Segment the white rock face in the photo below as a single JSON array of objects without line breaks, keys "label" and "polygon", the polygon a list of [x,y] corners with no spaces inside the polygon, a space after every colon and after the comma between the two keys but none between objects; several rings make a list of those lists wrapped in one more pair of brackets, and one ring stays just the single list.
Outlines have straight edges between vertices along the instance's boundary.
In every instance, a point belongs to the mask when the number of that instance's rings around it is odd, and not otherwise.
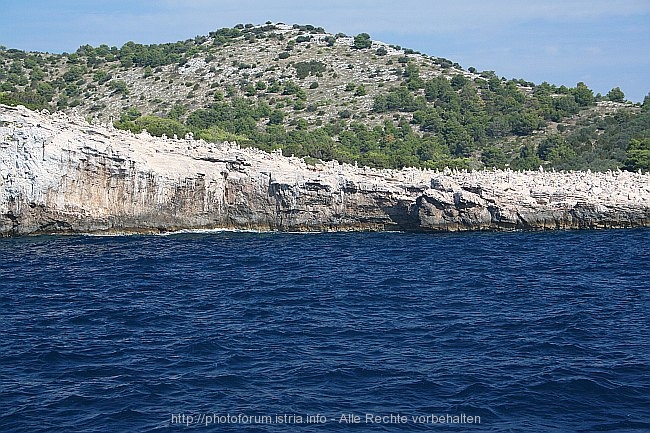
[{"label": "white rock face", "polygon": [[650,175],[625,172],[590,173],[580,172],[567,173],[494,171],[469,172],[447,170],[443,173],[419,169],[375,170],[330,162],[313,167],[296,158],[289,158],[227,143],[213,144],[195,140],[155,138],[146,133],[135,135],[106,126],[90,125],[82,119],[63,115],[34,112],[21,107],[0,106],[0,235],[14,235],[63,232],[153,232],[183,229],[222,228],[305,231],[370,230],[495,230],[628,227],[650,226]]}]

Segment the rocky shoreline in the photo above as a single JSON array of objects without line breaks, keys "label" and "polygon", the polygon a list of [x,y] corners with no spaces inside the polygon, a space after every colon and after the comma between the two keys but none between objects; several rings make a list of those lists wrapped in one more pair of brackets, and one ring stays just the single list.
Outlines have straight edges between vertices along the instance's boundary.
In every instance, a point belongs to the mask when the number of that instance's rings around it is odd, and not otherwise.
[{"label": "rocky shoreline", "polygon": [[618,171],[602,173],[578,172],[449,171],[442,172],[415,169],[377,170],[332,162],[311,166],[302,160],[227,143],[213,144],[187,137],[178,139],[152,137],[145,132],[138,135],[116,130],[111,125],[90,125],[85,120],[60,113],[33,112],[22,107],[0,106],[0,236],[60,233],[154,233],[188,229],[214,229],[219,228],[270,231],[372,231],[391,230],[414,231],[519,230],[620,228],[650,226],[650,175]]}]

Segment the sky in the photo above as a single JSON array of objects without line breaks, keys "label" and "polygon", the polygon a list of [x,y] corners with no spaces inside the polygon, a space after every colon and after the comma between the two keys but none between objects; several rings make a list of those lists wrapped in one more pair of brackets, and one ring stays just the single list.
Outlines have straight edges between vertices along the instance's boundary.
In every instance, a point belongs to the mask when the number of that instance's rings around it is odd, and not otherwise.
[{"label": "sky", "polygon": [[233,27],[239,23],[263,24],[268,21],[290,24],[310,24],[332,33],[344,33],[352,36],[363,32],[371,34],[371,38],[458,62],[465,68],[472,66],[480,71],[491,70],[499,76],[573,87],[582,81],[597,93],[605,94],[614,87],[620,87],[630,101],[641,102],[650,91],[650,0],[314,0],[226,0],[0,0],[0,45],[27,51],[73,52],[83,44],[121,46],[128,41],[149,44],[185,40],[224,27]]}]

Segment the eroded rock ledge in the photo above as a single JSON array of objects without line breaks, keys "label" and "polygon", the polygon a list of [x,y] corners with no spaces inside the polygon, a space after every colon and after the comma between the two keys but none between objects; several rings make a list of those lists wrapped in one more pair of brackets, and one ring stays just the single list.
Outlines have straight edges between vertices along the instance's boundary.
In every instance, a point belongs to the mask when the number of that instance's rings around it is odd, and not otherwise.
[{"label": "eroded rock ledge", "polygon": [[408,231],[521,230],[637,227],[650,225],[650,175],[625,172],[590,173],[580,172],[565,173],[493,171],[374,170],[331,162],[313,167],[298,158],[288,158],[254,149],[242,149],[231,143],[212,144],[197,140],[156,138],[144,133],[138,135],[116,130],[108,125],[91,125],[79,118],[30,111],[21,107],[0,106],[0,235],[90,232],[156,232],[183,229],[221,228],[296,231],[404,230]]}]

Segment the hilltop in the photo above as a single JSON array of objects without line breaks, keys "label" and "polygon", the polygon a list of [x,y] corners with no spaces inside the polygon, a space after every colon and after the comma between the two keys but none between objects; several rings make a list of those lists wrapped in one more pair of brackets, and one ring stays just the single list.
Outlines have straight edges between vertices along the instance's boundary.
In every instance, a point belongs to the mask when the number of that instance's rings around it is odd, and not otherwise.
[{"label": "hilltop", "polygon": [[51,54],[0,48],[0,103],[79,114],[94,123],[114,123],[117,128],[181,137],[188,133],[211,142],[228,140],[270,151],[282,149],[283,154],[305,157],[308,162],[334,160],[381,168],[411,166],[425,168],[476,168],[489,167],[523,169],[590,169],[594,170],[650,168],[650,103],[647,98],[643,105],[627,103],[620,89],[614,88],[606,96],[596,95],[582,82],[572,88],[499,77],[495,72],[464,68],[453,61],[373,40],[365,33],[354,36],[328,33],[320,27],[266,23],[262,25],[239,25],[175,43],[148,45],[129,42],[120,47],[82,45],[75,53]]}]

